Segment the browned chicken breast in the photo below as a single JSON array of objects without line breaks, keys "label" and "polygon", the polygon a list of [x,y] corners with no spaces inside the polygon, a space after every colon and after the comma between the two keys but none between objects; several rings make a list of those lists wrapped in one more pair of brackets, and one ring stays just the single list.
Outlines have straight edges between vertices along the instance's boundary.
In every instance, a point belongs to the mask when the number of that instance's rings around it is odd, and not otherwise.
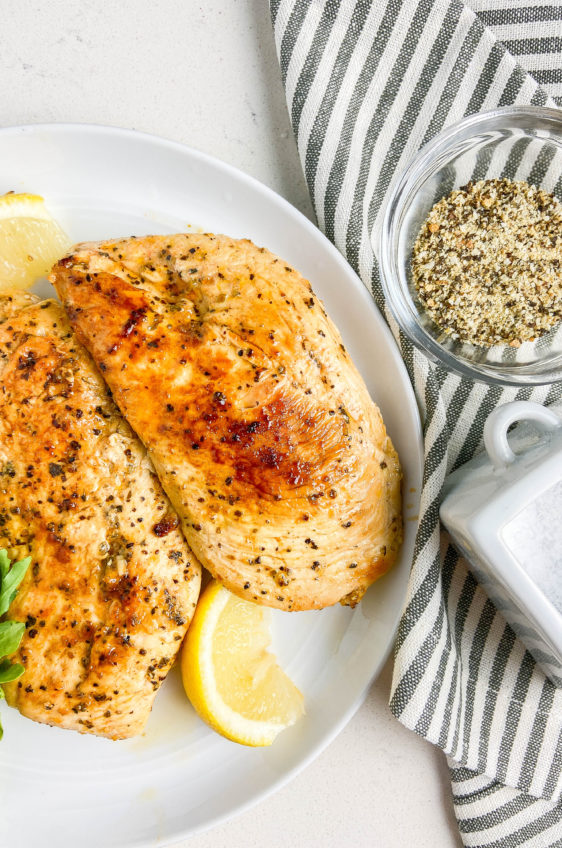
[{"label": "browned chicken breast", "polygon": [[15,659],[27,668],[21,680],[4,686],[8,703],[33,720],[112,738],[123,738],[140,733],[148,717],[155,694],[171,665],[193,613],[199,591],[200,567],[178,529],[178,520],[160,486],[145,451],[120,414],[88,353],[78,344],[61,305],[22,293],[0,295],[0,378],[2,386],[0,420],[0,544],[14,557],[32,556],[32,563],[9,612],[9,617],[26,622],[27,629]]},{"label": "browned chicken breast", "polygon": [[300,274],[264,248],[223,236],[188,234],[79,245],[53,269],[51,277],[73,325],[103,373],[123,414],[146,446],[164,488],[182,520],[183,532],[199,560],[229,589],[242,597],[285,610],[320,608],[339,602],[354,604],[370,584],[394,563],[401,538],[400,467],[380,414],[320,302]]}]

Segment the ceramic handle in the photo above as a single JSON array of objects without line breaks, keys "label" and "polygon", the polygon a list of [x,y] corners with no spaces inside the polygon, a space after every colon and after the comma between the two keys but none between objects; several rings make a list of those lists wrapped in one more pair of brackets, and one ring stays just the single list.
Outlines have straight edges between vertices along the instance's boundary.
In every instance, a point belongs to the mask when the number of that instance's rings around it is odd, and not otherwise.
[{"label": "ceramic handle", "polygon": [[562,422],[556,414],[547,408],[531,401],[515,401],[498,407],[489,415],[484,428],[484,444],[487,452],[495,468],[504,468],[515,460],[516,456],[509,445],[507,435],[508,428],[515,422],[524,420],[533,421],[540,430],[547,431],[552,430],[562,426]]}]

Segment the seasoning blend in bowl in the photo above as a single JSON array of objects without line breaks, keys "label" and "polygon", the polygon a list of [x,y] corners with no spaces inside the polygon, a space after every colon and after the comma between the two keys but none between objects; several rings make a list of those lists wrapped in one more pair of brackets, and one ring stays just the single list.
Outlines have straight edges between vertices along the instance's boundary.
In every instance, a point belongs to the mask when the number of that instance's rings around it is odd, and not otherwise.
[{"label": "seasoning blend in bowl", "polygon": [[375,224],[372,241],[379,260],[383,292],[397,321],[413,343],[439,364],[462,375],[489,383],[524,385],[547,384],[562,378],[562,111],[537,107],[509,107],[471,116],[444,131],[421,150],[396,183],[380,219]]},{"label": "seasoning blend in bowl", "polygon": [[562,318],[562,205],[554,196],[526,183],[501,178],[468,183],[435,204],[414,245],[412,261],[412,275],[420,300],[443,333],[461,341],[488,347],[503,343],[517,348],[525,341],[533,342],[550,331]]}]

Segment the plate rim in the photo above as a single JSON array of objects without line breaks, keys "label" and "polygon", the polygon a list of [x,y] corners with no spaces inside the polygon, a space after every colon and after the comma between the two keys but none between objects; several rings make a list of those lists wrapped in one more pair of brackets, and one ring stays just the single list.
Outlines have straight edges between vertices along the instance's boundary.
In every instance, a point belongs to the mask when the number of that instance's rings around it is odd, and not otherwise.
[{"label": "plate rim", "polygon": [[[117,126],[86,122],[41,122],[0,127],[0,145],[4,137],[40,133],[52,133],[56,135],[80,132],[91,135],[115,136],[138,140],[157,147],[166,148],[200,161],[215,170],[222,171],[241,181],[292,216],[296,216],[299,224],[309,233],[313,233],[336,262],[355,278],[355,291],[376,317],[378,328],[385,336],[386,344],[392,351],[396,366],[401,375],[415,429],[411,436],[417,459],[416,475],[419,486],[414,499],[419,502],[423,477],[424,443],[420,413],[414,389],[397,343],[382,313],[369,290],[343,255],[313,221],[274,189],[229,162],[184,143],[148,132]],[[407,593],[408,580],[405,580],[402,601],[394,616],[387,646],[372,670],[362,691],[310,751],[296,764],[281,774],[261,791],[251,796],[246,802],[238,803],[229,811],[214,816],[206,822],[147,840],[141,836],[129,842],[130,848],[164,848],[223,824],[241,815],[284,787],[316,759],[344,729],[364,702],[370,688],[384,667],[393,648]]]}]

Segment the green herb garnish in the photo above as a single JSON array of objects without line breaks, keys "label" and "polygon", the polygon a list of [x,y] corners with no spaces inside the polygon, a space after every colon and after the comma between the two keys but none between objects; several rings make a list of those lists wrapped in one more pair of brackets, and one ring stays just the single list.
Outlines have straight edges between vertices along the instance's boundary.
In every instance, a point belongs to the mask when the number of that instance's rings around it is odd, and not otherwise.
[{"label": "green herb garnish", "polygon": [[[9,621],[0,622],[0,700],[4,698],[2,684],[17,680],[25,671],[23,665],[11,662],[7,657],[14,653],[18,649],[26,626],[23,622]],[[31,562],[31,556],[12,564],[5,549],[0,549],[0,618],[7,612],[10,605],[16,596],[18,588]],[[3,729],[0,721],[0,740],[3,735]]]}]

